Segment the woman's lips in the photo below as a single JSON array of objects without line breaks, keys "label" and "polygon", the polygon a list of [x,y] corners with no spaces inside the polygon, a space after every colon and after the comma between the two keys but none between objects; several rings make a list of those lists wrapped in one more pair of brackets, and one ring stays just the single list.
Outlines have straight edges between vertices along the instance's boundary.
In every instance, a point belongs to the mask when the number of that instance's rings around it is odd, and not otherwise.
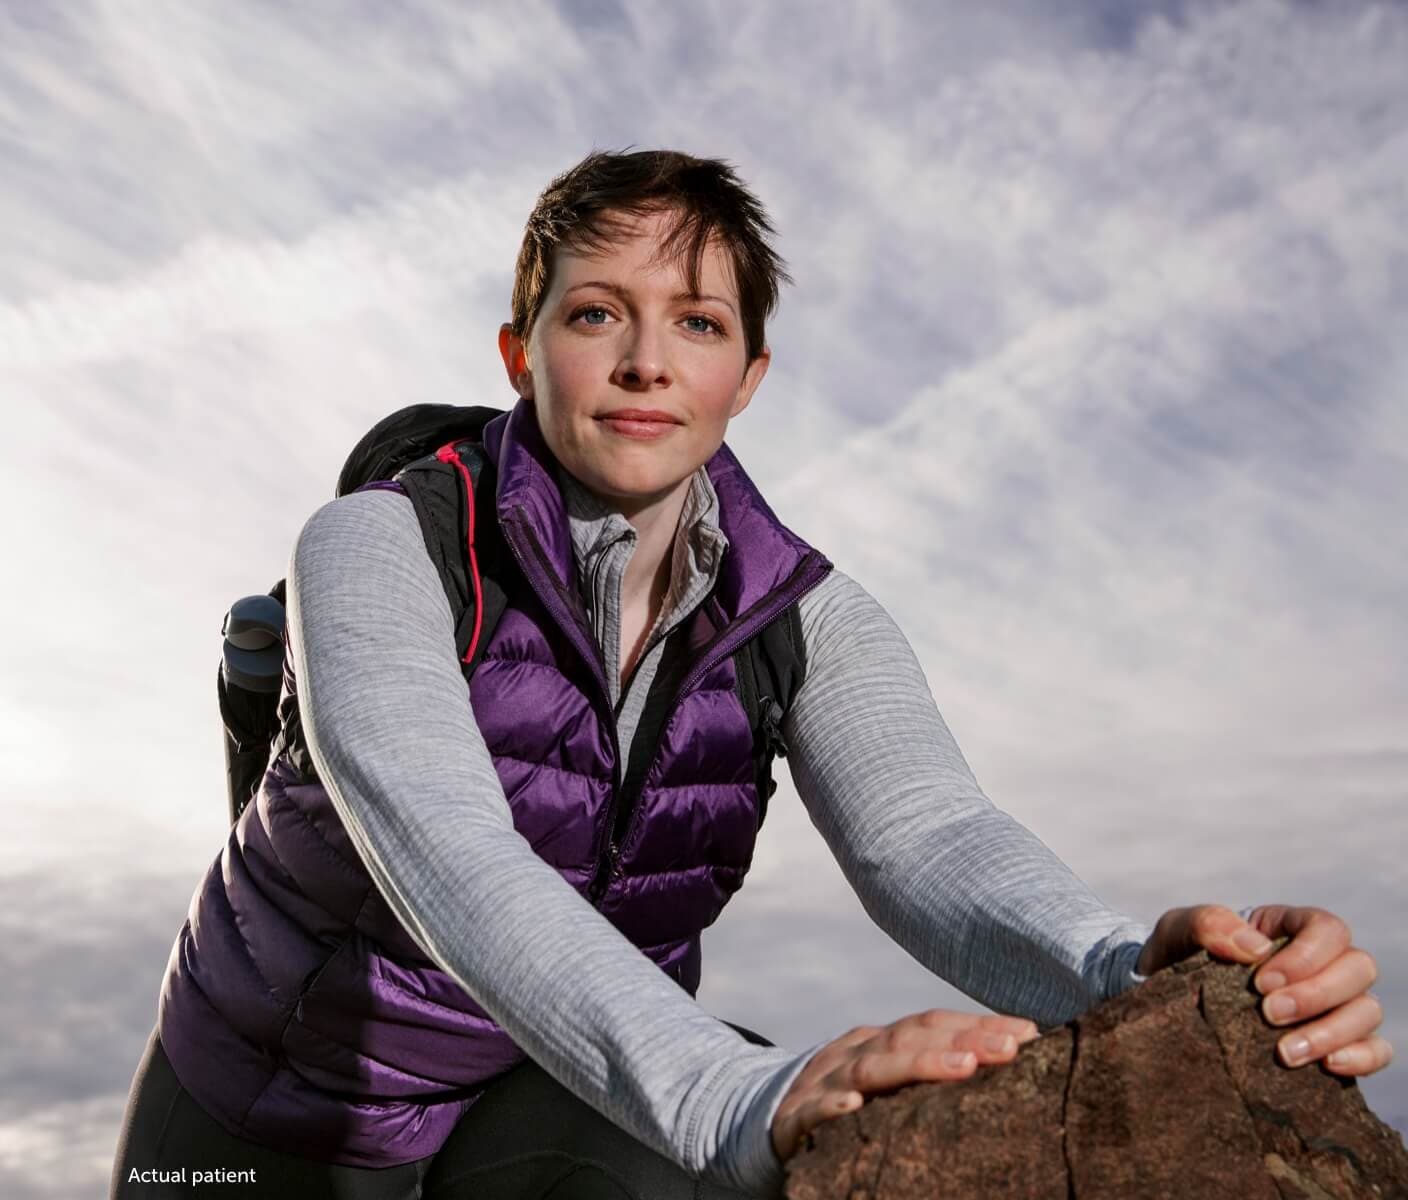
[{"label": "woman's lips", "polygon": [[663,420],[643,420],[605,417],[599,419],[600,423],[622,436],[643,440],[653,440],[661,438],[680,426],[674,422]]}]

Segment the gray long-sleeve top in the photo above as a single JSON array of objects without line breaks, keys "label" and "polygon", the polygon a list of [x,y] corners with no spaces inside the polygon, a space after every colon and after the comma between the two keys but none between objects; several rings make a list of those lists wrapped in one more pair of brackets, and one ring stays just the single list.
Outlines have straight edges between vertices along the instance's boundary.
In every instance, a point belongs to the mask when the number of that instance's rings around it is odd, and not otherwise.
[{"label": "gray long-sleeve top", "polygon": [[[314,512],[297,539],[288,570],[289,639],[304,725],[316,769],[373,879],[411,935],[548,1073],[632,1135],[697,1175],[761,1196],[779,1195],[784,1173],[769,1136],[773,1115],[792,1081],[825,1041],[801,1051],[753,1045],[707,1012],[595,910],[515,832],[504,792],[472,712],[454,646],[451,612],[407,497],[380,490],[343,496]],[[1151,927],[1107,907],[1042,841],[985,797],[940,714],[912,648],[884,608],[855,581],[837,569],[799,602],[809,670],[783,726],[791,772],[802,802],[868,913],[896,942],[934,973],[996,1011],[1057,1025],[1143,980],[1133,969]],[[717,499],[702,467],[693,480],[675,537],[670,593],[626,689],[613,697],[624,755],[662,657],[663,637],[705,597],[728,541],[717,523]],[[560,470],[582,588],[614,690],[619,672],[620,581],[637,539],[629,523]]]}]

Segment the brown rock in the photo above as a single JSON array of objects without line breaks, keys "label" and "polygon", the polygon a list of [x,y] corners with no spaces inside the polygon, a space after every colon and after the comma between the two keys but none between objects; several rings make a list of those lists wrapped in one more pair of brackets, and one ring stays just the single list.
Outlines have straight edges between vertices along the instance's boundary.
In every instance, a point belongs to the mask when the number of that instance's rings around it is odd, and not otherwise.
[{"label": "brown rock", "polygon": [[786,1200],[1127,1200],[1213,1200],[1408,1200],[1408,1155],[1401,1136],[1372,1115],[1354,1079],[1333,1075],[1317,1063],[1294,1070],[1281,1066],[1274,1047],[1285,1031],[1264,1020],[1249,968],[1199,954],[1151,977],[1146,983],[1021,1047],[1013,1063],[983,1067],[964,1081],[916,1084],[870,1100],[856,1113],[824,1122],[787,1163]]}]

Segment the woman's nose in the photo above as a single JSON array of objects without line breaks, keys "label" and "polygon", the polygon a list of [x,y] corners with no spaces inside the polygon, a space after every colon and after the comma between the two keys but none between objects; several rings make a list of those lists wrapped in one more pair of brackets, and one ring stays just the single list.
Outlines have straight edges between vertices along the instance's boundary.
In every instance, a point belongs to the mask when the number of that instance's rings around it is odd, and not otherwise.
[{"label": "woman's nose", "polygon": [[668,374],[663,352],[663,342],[659,334],[639,325],[624,347],[621,361],[618,366],[619,382],[640,385],[653,384]]}]

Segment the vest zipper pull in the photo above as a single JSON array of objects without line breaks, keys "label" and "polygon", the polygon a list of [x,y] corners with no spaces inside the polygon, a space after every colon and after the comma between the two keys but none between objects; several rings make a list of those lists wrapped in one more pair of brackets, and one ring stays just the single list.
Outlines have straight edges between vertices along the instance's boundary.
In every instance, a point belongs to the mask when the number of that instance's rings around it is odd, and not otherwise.
[{"label": "vest zipper pull", "polygon": [[620,876],[618,859],[619,849],[613,835],[608,842],[608,851],[606,859],[608,870],[599,873],[589,889],[589,895],[593,901],[599,900],[609,885],[610,880]]}]

